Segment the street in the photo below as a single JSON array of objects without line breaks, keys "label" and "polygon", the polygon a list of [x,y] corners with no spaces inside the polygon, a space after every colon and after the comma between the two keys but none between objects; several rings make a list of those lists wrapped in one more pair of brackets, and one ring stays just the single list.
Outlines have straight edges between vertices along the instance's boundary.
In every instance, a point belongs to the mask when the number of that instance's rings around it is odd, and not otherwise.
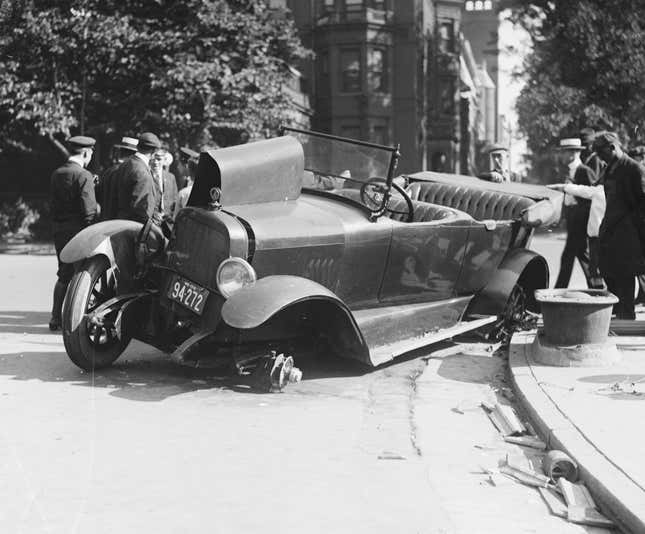
[{"label": "street", "polygon": [[[483,399],[495,399],[497,389],[506,386],[505,352],[473,340],[438,345],[368,374],[345,362],[295,360],[304,372],[303,381],[278,394],[258,394],[204,370],[183,369],[170,362],[168,356],[135,341],[111,369],[93,374],[82,373],[66,356],[60,334],[48,332],[47,323],[56,262],[53,255],[0,255],[0,279],[3,283],[0,316],[0,412],[2,416],[0,439],[0,532],[125,533],[367,532],[438,533],[600,532],[552,516],[536,490],[511,481],[499,486],[491,485],[485,472],[507,456],[530,457],[531,451],[504,442],[479,405]],[[546,234],[535,239],[534,247],[546,254],[555,272],[562,241]]]}]

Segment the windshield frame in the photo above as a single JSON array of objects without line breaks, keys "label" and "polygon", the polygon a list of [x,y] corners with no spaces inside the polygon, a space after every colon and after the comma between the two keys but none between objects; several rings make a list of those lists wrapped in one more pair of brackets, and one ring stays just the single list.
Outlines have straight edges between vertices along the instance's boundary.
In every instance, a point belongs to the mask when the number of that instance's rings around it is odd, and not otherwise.
[{"label": "windshield frame", "polygon": [[[282,127],[282,135],[296,134],[294,137],[298,138],[298,134],[313,137],[364,147],[385,151],[390,153],[390,159],[384,184],[385,192],[384,192],[381,205],[377,208],[373,209],[363,203],[357,202],[369,211],[371,220],[375,220],[384,214],[386,210],[390,196],[391,186],[400,155],[399,145],[393,146],[382,145],[374,143],[308,130],[299,129],[291,127]],[[322,169],[315,169],[308,167],[306,160],[304,170],[316,173],[320,173]],[[325,170],[326,175],[342,179],[343,176]],[[307,188],[309,190],[318,191],[320,190]],[[332,193],[331,194],[335,196],[343,196]],[[365,184],[370,183],[367,180]]]}]

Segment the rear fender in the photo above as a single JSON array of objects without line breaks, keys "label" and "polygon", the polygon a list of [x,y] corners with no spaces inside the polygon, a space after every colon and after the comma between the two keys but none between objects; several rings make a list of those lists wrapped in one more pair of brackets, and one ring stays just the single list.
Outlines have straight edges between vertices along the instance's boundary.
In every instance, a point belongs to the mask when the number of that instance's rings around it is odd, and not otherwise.
[{"label": "rear fender", "polygon": [[106,257],[110,263],[111,267],[116,267],[125,278],[133,278],[136,269],[135,248],[137,238],[143,226],[140,222],[124,220],[111,220],[97,223],[84,229],[73,237],[61,251],[61,260],[66,263],[76,263],[101,254]]},{"label": "rear fender", "polygon": [[318,283],[302,277],[284,275],[266,276],[252,284],[237,291],[224,303],[221,313],[222,319],[227,325],[240,330],[249,330],[260,328],[270,321],[292,312],[307,314],[313,321],[312,328],[317,332],[325,335],[332,346],[341,349],[346,355],[369,363],[369,352],[363,336],[349,308],[331,291]]},{"label": "rear fender", "polygon": [[537,311],[537,304],[534,297],[534,290],[542,288],[547,288],[549,283],[549,271],[547,262],[541,255],[529,250],[521,248],[511,250],[506,256],[487,284],[472,300],[465,315],[500,315],[504,310],[512,291],[516,284],[523,287],[528,298],[528,306],[530,310]]}]

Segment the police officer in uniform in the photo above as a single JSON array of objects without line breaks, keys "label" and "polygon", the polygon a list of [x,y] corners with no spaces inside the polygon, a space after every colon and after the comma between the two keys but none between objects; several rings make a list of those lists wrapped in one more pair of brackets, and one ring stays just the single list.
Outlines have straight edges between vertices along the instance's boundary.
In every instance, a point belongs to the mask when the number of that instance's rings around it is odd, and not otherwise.
[{"label": "police officer in uniform", "polygon": [[74,273],[74,265],[61,262],[60,254],[65,245],[82,229],[93,222],[97,213],[97,206],[94,187],[94,177],[86,168],[92,158],[95,142],[94,138],[83,136],[76,136],[68,140],[70,156],[65,164],[55,170],[51,177],[51,205],[54,228],[54,239],[58,262],[57,281],[54,288],[52,314],[49,324],[50,330],[55,331],[61,328],[61,320],[62,306],[67,287]]}]

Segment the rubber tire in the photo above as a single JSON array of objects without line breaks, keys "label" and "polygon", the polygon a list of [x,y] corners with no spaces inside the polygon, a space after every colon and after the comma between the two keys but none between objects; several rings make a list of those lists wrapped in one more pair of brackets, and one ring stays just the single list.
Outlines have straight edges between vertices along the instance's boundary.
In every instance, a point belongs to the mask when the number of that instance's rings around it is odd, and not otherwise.
[{"label": "rubber tire", "polygon": [[91,290],[101,275],[108,270],[110,266],[108,260],[103,256],[96,256],[85,261],[81,269],[76,272],[68,287],[63,305],[62,319],[63,341],[69,358],[79,367],[87,371],[108,367],[123,353],[130,341],[129,337],[122,338],[104,349],[100,350],[90,343],[86,322],[84,318],[91,294]]}]

